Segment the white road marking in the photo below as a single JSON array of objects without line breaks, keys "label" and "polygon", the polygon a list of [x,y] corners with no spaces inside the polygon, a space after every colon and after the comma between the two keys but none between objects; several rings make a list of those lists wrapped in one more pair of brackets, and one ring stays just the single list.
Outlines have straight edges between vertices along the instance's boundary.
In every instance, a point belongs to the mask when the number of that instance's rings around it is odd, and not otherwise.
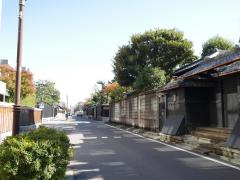
[{"label": "white road marking", "polygon": [[82,147],[79,145],[75,145],[71,147],[74,149],[76,149]]},{"label": "white road marking", "polygon": [[81,138],[81,140],[88,140],[97,139],[99,137],[85,137]]},{"label": "white road marking", "polygon": [[100,138],[104,139],[107,139],[109,137],[104,136]]},{"label": "white road marking", "polygon": [[68,165],[69,166],[83,165],[87,165],[89,163],[87,162],[82,162],[74,161],[70,161]]},{"label": "white road marking", "polygon": [[208,157],[198,154],[194,152],[189,151],[175,146],[167,144],[167,143],[162,142],[152,139],[145,137],[141,135],[137,134],[121,129],[117,127],[106,124],[108,126],[113,128],[118,129],[123,131],[134,135],[142,138],[148,139],[150,141],[154,142],[170,147],[178,150],[181,151],[197,156],[203,158],[207,160],[212,161],[219,164],[235,169],[240,171],[240,167],[232,165],[222,161],[218,160]]},{"label": "white road marking", "polygon": [[123,138],[120,136],[115,136],[112,138],[117,139]]}]

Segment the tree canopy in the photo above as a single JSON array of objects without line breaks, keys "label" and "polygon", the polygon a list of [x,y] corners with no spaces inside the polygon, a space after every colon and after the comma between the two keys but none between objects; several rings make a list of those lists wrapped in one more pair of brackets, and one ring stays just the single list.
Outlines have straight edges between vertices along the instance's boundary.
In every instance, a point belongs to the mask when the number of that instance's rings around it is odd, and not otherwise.
[{"label": "tree canopy", "polygon": [[142,71],[136,79],[136,80],[133,85],[133,88],[136,90],[142,91],[152,89],[156,87],[164,85],[166,83],[166,79],[164,71],[163,71],[159,68],[155,67],[155,68],[144,67]]},{"label": "tree canopy", "polygon": [[50,105],[57,104],[60,102],[60,92],[55,87],[55,83],[47,80],[40,80],[35,83],[36,89],[36,95],[37,103],[42,103]]},{"label": "tree canopy", "polygon": [[[175,29],[157,29],[148,31],[142,34],[136,34],[131,37],[129,44],[120,47],[114,58],[113,63],[113,71],[115,75],[115,80],[122,86],[133,86],[134,84],[137,79],[143,78],[142,73],[144,70],[144,73],[156,72],[156,70],[150,70],[150,68],[158,68],[158,72],[162,71],[164,72],[159,74],[166,76],[166,79],[169,80],[172,72],[177,65],[183,65],[187,63],[191,62],[197,58],[194,56],[192,48],[192,42],[184,38],[184,34],[182,32]],[[153,84],[156,86],[161,85],[162,81],[158,81],[159,83],[158,85],[156,82],[151,85],[146,84],[148,83],[153,83],[150,81],[145,81],[145,85],[150,88]],[[141,86],[135,86],[136,88]]]},{"label": "tree canopy", "polygon": [[118,101],[123,99],[125,94],[126,93],[132,90],[131,88],[127,87],[120,86],[119,83],[115,82],[101,83],[97,82],[97,84],[102,84],[101,89],[96,88],[89,98],[85,100],[84,107],[87,107],[93,105],[97,105],[106,104],[114,101]]},{"label": "tree canopy", "polygon": [[[15,98],[15,86],[16,76],[16,72],[13,68],[6,66],[0,66],[0,70],[1,74],[0,79],[1,81],[5,82],[8,90],[9,96],[9,100],[10,102],[14,102]],[[30,98],[28,97],[30,96],[34,96],[35,92],[35,89],[33,81],[33,74],[29,71],[23,70],[21,74],[21,100]],[[31,103],[33,106],[34,102],[34,100],[33,98]],[[26,99],[24,102],[24,105],[28,104],[27,103]]]},{"label": "tree canopy", "polygon": [[230,50],[234,49],[234,43],[231,41],[225,38],[219,36],[215,36],[211,38],[206,41],[203,45],[202,54],[201,53],[202,58],[211,54],[214,53],[216,48],[222,50]]},{"label": "tree canopy", "polygon": [[117,101],[122,100],[127,92],[131,91],[131,88],[124,87],[119,85],[120,84],[116,82],[113,82],[109,83],[105,85],[103,90],[106,95],[108,98],[109,102]]}]

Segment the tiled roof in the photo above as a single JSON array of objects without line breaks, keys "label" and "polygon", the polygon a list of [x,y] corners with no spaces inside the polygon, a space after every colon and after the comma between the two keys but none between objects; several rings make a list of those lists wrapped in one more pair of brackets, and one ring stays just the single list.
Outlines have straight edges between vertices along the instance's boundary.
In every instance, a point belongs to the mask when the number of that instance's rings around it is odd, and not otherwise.
[{"label": "tiled roof", "polygon": [[[188,65],[181,68],[174,72],[176,76],[178,76],[175,80],[169,83],[160,89],[160,91],[165,91],[181,87],[202,86],[202,85],[206,86],[210,86],[213,84],[212,83],[200,78],[198,78],[194,75],[202,74],[206,73],[210,75],[209,77],[218,77],[235,73],[240,72],[240,49],[233,51],[220,51],[209,56],[203,59],[198,60]],[[191,78],[194,77],[194,79]]]},{"label": "tiled roof", "polygon": [[187,72],[181,76],[181,78],[185,78],[189,77],[205,72],[209,71],[209,70],[217,68],[222,66],[227,65],[236,61],[240,60],[240,51],[238,50],[236,51],[225,51],[218,53],[219,54],[211,58],[206,58],[202,61],[201,62],[197,67]]},{"label": "tiled roof", "polygon": [[195,68],[200,64],[202,64],[200,63],[204,60],[203,59],[199,59],[195,61],[194,61],[191,63],[184,66],[180,68],[173,72],[175,73],[171,74],[174,76],[180,76],[185,73]]}]

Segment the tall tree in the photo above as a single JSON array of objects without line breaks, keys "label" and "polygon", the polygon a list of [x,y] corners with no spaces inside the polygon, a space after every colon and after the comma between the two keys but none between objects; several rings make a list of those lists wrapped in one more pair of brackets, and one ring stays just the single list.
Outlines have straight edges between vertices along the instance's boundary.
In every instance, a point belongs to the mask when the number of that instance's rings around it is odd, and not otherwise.
[{"label": "tall tree", "polygon": [[[16,72],[14,69],[9,66],[3,65],[1,65],[0,67],[1,77],[0,75],[0,80],[6,83],[9,95],[9,100],[10,102],[14,102],[15,96],[15,88]],[[33,81],[33,75],[30,71],[26,70],[24,70],[22,71],[21,82],[21,100],[25,99],[30,96],[34,96],[35,92],[35,89]],[[26,99],[24,102],[25,102],[24,105],[28,104],[27,103]],[[30,103],[33,104],[33,103],[34,102]],[[31,101],[33,101],[32,99]]]},{"label": "tall tree", "polygon": [[215,36],[211,38],[206,41],[203,45],[202,54],[201,53],[202,58],[211,54],[214,53],[216,48],[222,50],[230,50],[234,49],[234,43],[231,41],[225,38],[219,36]]},{"label": "tall tree", "polygon": [[175,67],[179,65],[185,64],[193,61],[196,57],[193,55],[192,42],[184,38],[184,33],[175,29],[157,29],[155,30],[146,31],[145,33],[133,35],[131,38],[131,45],[134,50],[135,51],[140,65],[151,67],[158,67],[165,71],[166,75],[170,75]]},{"label": "tall tree", "polygon": [[[113,71],[115,75],[115,80],[117,80],[121,86],[133,86],[138,77],[144,69],[149,71],[149,68],[160,68],[158,69],[165,72],[160,74],[167,76],[166,77],[169,81],[170,76],[174,69],[178,65],[183,65],[187,63],[191,62],[197,58],[193,55],[192,42],[184,38],[184,34],[176,29],[157,29],[148,31],[142,34],[136,34],[131,37],[129,44],[124,46],[120,47],[113,61]],[[149,80],[145,83],[150,82]],[[145,85],[148,86],[148,84]]]},{"label": "tall tree", "polygon": [[42,103],[50,105],[57,104],[60,102],[60,92],[55,87],[55,83],[47,80],[40,80],[35,83],[36,89],[36,95],[37,103]]},{"label": "tall tree", "polygon": [[153,89],[160,86],[164,85],[166,82],[166,78],[164,72],[159,68],[154,68],[144,67],[143,69],[137,78],[133,85],[133,88],[138,91],[143,91]]},{"label": "tall tree", "polygon": [[142,68],[141,67],[145,66],[139,63],[137,57],[136,52],[134,52],[134,49],[130,46],[132,45],[128,45],[120,47],[114,59],[113,64],[113,71],[115,75],[115,80],[117,80],[121,86],[131,86],[134,82],[136,79],[139,72],[137,71]]}]

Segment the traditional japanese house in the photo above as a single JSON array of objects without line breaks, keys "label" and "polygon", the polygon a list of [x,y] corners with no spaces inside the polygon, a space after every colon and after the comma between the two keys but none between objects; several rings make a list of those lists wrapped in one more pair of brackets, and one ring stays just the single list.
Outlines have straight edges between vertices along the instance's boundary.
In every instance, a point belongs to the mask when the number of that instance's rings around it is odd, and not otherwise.
[{"label": "traditional japanese house", "polygon": [[165,110],[164,108],[165,115],[161,121],[164,122],[162,132],[166,134],[178,135],[187,133],[199,127],[208,127],[217,128],[222,131],[215,131],[217,132],[232,133],[232,140],[229,138],[228,144],[234,144],[240,147],[240,139],[239,141],[240,127],[239,117],[240,111],[240,50],[237,49],[233,51],[218,51],[207,57],[196,61],[179,69],[173,73],[175,80],[169,83],[159,91],[165,99]]},{"label": "traditional japanese house", "polygon": [[103,104],[101,105],[96,105],[90,106],[85,109],[85,113],[88,117],[93,119],[98,120],[108,121],[109,119],[109,104]]}]

